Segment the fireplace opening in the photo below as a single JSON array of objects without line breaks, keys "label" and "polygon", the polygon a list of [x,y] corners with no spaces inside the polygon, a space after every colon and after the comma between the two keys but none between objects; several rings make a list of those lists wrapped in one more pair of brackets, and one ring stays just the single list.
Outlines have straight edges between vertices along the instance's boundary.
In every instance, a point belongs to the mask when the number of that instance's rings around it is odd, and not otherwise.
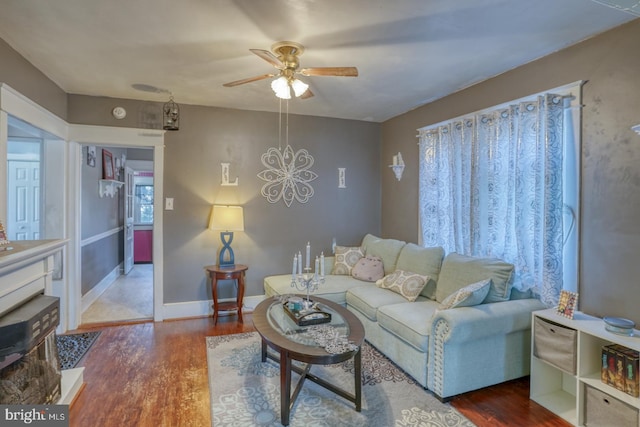
[{"label": "fireplace opening", "polygon": [[0,318],[0,404],[56,404],[61,397],[61,372],[55,336],[55,330],[59,322],[59,298],[50,296],[38,295]]}]

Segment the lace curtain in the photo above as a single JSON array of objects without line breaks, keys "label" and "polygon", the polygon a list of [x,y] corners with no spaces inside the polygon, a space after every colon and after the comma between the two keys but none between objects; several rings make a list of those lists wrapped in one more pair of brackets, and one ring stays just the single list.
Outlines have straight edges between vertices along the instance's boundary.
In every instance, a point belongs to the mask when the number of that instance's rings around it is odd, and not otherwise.
[{"label": "lace curtain", "polygon": [[419,194],[420,224],[422,244],[426,246],[442,246],[447,253],[454,252],[475,256],[500,258],[515,265],[514,288],[524,291],[531,289],[549,306],[554,305],[563,286],[563,100],[560,95],[546,94],[536,99],[449,122],[440,126],[420,130],[420,190]]}]

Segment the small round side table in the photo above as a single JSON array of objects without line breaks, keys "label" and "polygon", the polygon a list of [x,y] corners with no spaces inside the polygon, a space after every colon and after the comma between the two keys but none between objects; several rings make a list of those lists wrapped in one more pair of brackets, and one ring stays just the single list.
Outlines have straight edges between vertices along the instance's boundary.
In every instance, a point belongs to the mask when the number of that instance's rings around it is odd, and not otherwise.
[{"label": "small round side table", "polygon": [[[218,314],[220,310],[227,311],[237,311],[238,321],[243,324],[242,310],[245,282],[244,284],[245,271],[249,269],[247,265],[235,264],[230,266],[211,265],[204,267],[211,280],[213,303],[213,314],[214,326],[217,322]],[[223,302],[219,303],[217,295],[217,284],[218,280],[237,280],[237,296],[236,301]]]}]

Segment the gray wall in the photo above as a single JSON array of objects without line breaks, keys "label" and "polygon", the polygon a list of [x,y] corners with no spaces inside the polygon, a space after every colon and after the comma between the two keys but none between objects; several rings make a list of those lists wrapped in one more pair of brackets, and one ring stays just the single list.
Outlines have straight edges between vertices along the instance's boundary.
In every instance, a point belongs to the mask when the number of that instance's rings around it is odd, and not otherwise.
[{"label": "gray wall", "polygon": [[[174,197],[175,210],[164,212],[164,299],[167,303],[205,300],[211,298],[210,288],[203,271],[204,266],[216,263],[220,242],[219,233],[207,230],[211,205],[215,203],[240,205],[244,206],[245,232],[236,232],[232,246],[238,263],[248,264],[246,295],[263,294],[262,280],[265,275],[287,273],[290,269],[293,254],[310,241],[313,252],[330,254],[332,236],[336,237],[339,244],[358,244],[366,233],[380,234],[380,179],[379,175],[380,125],[375,123],[293,115],[289,119],[289,142],[295,150],[306,148],[316,161],[311,169],[319,175],[311,184],[315,193],[306,205],[295,202],[288,209],[283,202],[269,204],[259,191],[265,183],[256,176],[264,168],[260,159],[269,147],[279,147],[278,114],[186,105],[181,105],[181,129],[176,132],[167,132],[165,136],[164,194],[157,197]],[[137,111],[148,108],[150,104],[128,100],[69,95],[69,116],[71,122],[88,124],[134,126],[139,125]],[[231,162],[231,182],[238,176],[239,186],[221,186],[221,162]],[[124,105],[131,114],[130,120],[114,121],[110,112],[115,105]],[[346,167],[346,189],[338,189],[338,167]],[[231,296],[230,284],[222,284],[221,297]],[[289,109],[296,111],[294,102]],[[283,132],[282,145],[286,142]]]},{"label": "gray wall", "polygon": [[[85,240],[113,230],[122,226],[124,222],[124,191],[122,187],[113,198],[107,196],[100,198],[99,193],[99,182],[103,175],[102,160],[103,147],[96,147],[96,163],[94,168],[87,164],[87,146],[83,146],[82,150],[81,185],[81,239]],[[82,247],[81,283],[82,295],[84,295],[96,285],[124,260],[123,247],[123,230],[114,233],[88,245]],[[116,157],[120,157],[125,149],[113,147],[107,147],[113,156],[114,166]]]},{"label": "gray wall", "polygon": [[[418,165],[416,129],[480,109],[579,80],[589,80],[583,89],[582,158],[582,191],[580,241],[581,262],[579,290],[579,309],[597,316],[612,315],[625,316],[640,324],[640,295],[638,291],[640,235],[640,137],[629,128],[640,123],[640,57],[637,53],[640,36],[640,19],[618,28],[392,119],[382,125],[381,175],[382,185],[382,234],[414,242],[418,240]],[[396,151],[401,151],[407,164],[402,182],[397,182],[387,166]]]},{"label": "gray wall", "polygon": [[64,91],[6,43],[4,40],[0,39],[0,82],[6,83],[14,89],[63,119],[67,119],[67,95]]}]

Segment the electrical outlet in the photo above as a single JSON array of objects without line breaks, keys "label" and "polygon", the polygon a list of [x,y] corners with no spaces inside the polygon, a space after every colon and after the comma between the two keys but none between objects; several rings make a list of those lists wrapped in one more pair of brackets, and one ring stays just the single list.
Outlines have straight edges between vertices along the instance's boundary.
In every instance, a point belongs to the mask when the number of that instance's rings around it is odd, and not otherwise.
[{"label": "electrical outlet", "polygon": [[166,198],[165,201],[165,210],[173,210],[174,208],[174,199],[172,198]]}]

